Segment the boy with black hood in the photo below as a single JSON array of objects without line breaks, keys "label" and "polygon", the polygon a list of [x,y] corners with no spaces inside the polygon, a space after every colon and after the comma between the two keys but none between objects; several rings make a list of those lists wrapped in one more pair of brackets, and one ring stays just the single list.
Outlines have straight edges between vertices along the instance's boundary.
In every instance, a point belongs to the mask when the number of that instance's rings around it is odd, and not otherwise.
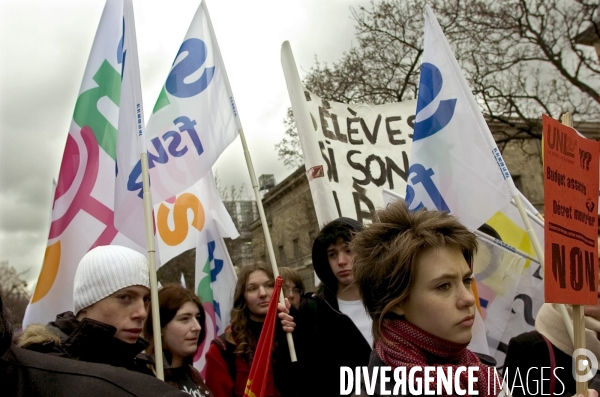
[{"label": "boy with black hood", "polygon": [[368,365],[372,345],[371,320],[363,306],[358,288],[353,284],[353,255],[348,246],[353,233],[362,229],[362,224],[350,218],[339,218],[324,226],[314,241],[312,252],[313,265],[316,273],[325,286],[322,294],[314,295],[302,304],[297,315],[297,327],[293,334],[298,346],[299,358],[306,380],[310,379],[310,390],[305,390],[306,395],[327,397],[340,395],[340,366],[355,367]]}]

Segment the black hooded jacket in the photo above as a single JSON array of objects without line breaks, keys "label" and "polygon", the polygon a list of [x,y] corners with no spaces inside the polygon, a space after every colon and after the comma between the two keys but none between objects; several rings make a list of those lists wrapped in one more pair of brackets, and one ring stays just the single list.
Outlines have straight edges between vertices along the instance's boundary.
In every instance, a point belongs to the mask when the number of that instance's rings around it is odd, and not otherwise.
[{"label": "black hooded jacket", "polygon": [[340,312],[337,297],[338,281],[329,264],[327,250],[330,244],[321,243],[319,238],[333,222],[341,226],[346,226],[352,232],[361,230],[362,226],[359,222],[349,218],[339,218],[323,228],[313,245],[312,256],[314,270],[324,285],[324,293],[308,298],[300,307],[296,319],[297,327],[293,334],[297,346],[299,362],[307,379],[311,379],[310,388],[304,391],[305,395],[330,397],[340,395],[340,366],[354,367],[359,366],[367,366],[372,348],[352,320],[346,315]]},{"label": "black hooded jacket", "polygon": [[11,345],[12,335],[12,327],[0,297],[0,395],[5,396],[26,397],[30,396],[47,397],[72,396],[103,397],[150,397],[159,396],[166,397],[187,396],[175,388],[153,377],[108,365],[84,362],[23,349]]},{"label": "black hooded jacket", "polygon": [[20,338],[19,345],[24,348],[42,353],[89,362],[107,364],[154,376],[144,361],[137,357],[149,344],[145,339],[139,337],[136,343],[131,344],[114,337],[116,328],[107,324],[87,318],[80,321],[76,319],[72,312],[65,312],[57,316],[55,321],[46,325],[34,324],[27,328]]}]

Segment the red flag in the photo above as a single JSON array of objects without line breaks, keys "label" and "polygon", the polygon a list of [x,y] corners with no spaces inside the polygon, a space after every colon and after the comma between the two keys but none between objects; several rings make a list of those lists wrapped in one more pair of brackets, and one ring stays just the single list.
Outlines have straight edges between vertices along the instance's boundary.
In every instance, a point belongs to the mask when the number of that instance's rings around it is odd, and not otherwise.
[{"label": "red flag", "polygon": [[269,305],[267,315],[261,333],[254,356],[244,394],[244,397],[264,397],[267,380],[267,376],[270,366],[275,330],[275,322],[277,318],[277,305],[283,280],[279,275],[276,280],[274,290]]}]

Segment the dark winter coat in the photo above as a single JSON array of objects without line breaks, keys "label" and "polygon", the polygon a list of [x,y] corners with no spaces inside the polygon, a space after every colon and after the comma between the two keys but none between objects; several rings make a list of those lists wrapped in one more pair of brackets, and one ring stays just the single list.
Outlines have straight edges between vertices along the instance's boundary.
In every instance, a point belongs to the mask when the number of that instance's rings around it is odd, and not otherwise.
[{"label": "dark winter coat", "polygon": [[[340,366],[352,367],[361,366],[367,366],[372,348],[350,318],[339,310],[337,295],[338,281],[329,264],[327,256],[327,246],[320,244],[315,240],[312,253],[314,270],[325,286],[323,293],[311,297],[299,307],[299,312],[295,318],[297,326],[293,334],[302,375],[300,379],[310,379],[310,382],[301,382],[301,386],[305,386],[304,395],[329,397],[340,395]],[[359,230],[362,226],[357,221],[347,218],[339,218],[338,221],[348,225],[355,230]]]},{"label": "dark winter coat", "polygon": [[104,397],[146,397],[163,396],[170,397],[186,395],[156,378],[108,365],[83,362],[22,349],[11,345],[12,337],[12,326],[9,322],[0,296],[0,391],[1,396],[27,397],[31,396],[46,397],[73,396]]},{"label": "dark winter coat", "polygon": [[107,364],[154,376],[144,361],[136,357],[150,344],[144,339],[139,337],[136,343],[131,344],[114,337],[116,331],[115,327],[88,318],[78,321],[72,312],[65,312],[57,316],[55,321],[46,325],[36,324],[29,326],[21,336],[19,342],[19,346],[31,350],[60,357],[95,363]]},{"label": "dark winter coat", "polygon": [[[164,352],[163,359],[164,381],[173,386],[192,395],[200,395],[204,397],[215,397],[206,385],[199,371],[193,366],[193,362],[191,358],[186,358],[181,367],[171,367],[171,361],[172,357],[169,352]],[[141,353],[138,358],[146,361],[154,374],[156,371],[156,362],[154,354]]]},{"label": "dark winter coat", "polygon": [[171,397],[187,395],[169,385],[153,377],[108,365],[82,362],[27,350],[13,346],[7,352],[0,352],[0,378],[1,392],[2,396],[26,397],[30,396],[45,397],[72,396],[105,397],[116,397],[137,396],[141,397],[162,396]]}]

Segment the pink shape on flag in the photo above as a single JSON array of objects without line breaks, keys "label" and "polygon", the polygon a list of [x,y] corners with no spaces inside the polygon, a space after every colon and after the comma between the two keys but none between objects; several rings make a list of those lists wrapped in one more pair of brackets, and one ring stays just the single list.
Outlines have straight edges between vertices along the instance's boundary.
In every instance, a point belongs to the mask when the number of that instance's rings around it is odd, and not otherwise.
[{"label": "pink shape on flag", "polygon": [[[106,225],[106,227],[102,233],[94,243],[90,249],[100,245],[109,245],[113,240],[118,232],[114,226],[114,212],[96,199],[90,195],[98,178],[99,164],[99,146],[95,136],[90,127],[86,126],[81,129],[81,135],[85,145],[88,155],[87,162],[84,164],[85,168],[81,184],[70,206],[62,217],[52,222],[49,235],[50,239],[60,236],[69,225],[81,209]],[[77,167],[67,167],[63,160],[59,181],[60,191],[58,189],[55,197],[55,201],[67,191],[71,186],[77,172]],[[81,165],[79,151],[74,139],[71,137],[67,141],[67,146],[64,152],[77,159],[77,166]],[[62,184],[63,178],[66,178],[66,183]],[[66,154],[63,159],[67,158]]]}]

